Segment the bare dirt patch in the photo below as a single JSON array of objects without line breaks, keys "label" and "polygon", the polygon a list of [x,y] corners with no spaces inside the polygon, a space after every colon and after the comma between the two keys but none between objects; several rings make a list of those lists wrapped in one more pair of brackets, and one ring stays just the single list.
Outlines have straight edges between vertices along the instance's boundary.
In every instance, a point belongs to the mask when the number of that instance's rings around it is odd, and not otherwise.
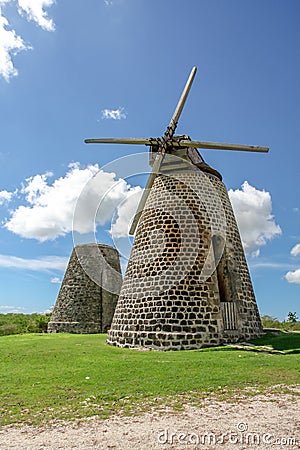
[{"label": "bare dirt patch", "polygon": [[300,448],[300,423],[299,419],[300,403],[300,387],[289,387],[287,393],[278,393],[271,392],[248,397],[244,392],[227,401],[207,398],[201,407],[185,405],[183,411],[175,413],[167,408],[163,411],[154,411],[131,417],[123,417],[115,416],[106,420],[101,420],[96,417],[73,422],[57,423],[42,427],[22,426],[5,426],[0,429],[0,449],[53,450],[61,449],[65,450],[74,449],[84,450],[95,449],[142,450],[185,449],[214,449],[247,450],[252,448],[267,449],[289,449]]}]

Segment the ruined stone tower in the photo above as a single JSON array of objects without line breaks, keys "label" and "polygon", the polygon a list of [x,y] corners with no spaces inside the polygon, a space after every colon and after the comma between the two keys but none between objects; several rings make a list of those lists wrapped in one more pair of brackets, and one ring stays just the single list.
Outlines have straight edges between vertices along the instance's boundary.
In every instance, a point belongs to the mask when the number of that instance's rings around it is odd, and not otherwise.
[{"label": "ruined stone tower", "polygon": [[183,349],[192,349],[257,337],[262,334],[262,328],[250,277],[238,229],[227,191],[220,174],[205,163],[195,148],[172,149],[172,155],[166,155],[160,173],[156,177],[140,217],[130,258],[111,327],[107,339],[108,344],[129,347],[146,347],[160,350]]},{"label": "ruined stone tower", "polygon": [[78,245],[73,249],[57,300],[48,325],[48,333],[64,332],[73,333],[102,333],[107,332],[111,324],[112,319],[117,301],[119,295],[111,292],[118,292],[121,284],[121,272],[120,268],[119,255],[116,249],[110,246],[102,244],[86,244],[82,245]]}]

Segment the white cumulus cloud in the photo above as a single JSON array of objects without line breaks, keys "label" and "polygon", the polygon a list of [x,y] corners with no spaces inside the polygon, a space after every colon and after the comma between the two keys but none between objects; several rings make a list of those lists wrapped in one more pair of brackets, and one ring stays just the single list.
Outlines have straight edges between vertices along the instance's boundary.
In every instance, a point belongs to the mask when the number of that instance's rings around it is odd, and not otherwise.
[{"label": "white cumulus cloud", "polygon": [[25,15],[28,20],[36,22],[40,27],[47,31],[55,31],[54,21],[48,17],[47,12],[43,9],[53,5],[55,0],[18,0],[18,4],[19,6],[18,10],[21,15]]},{"label": "white cumulus cloud", "polygon": [[9,23],[7,19],[2,14],[1,5],[2,3],[0,1],[0,75],[7,81],[9,81],[11,77],[18,75],[18,71],[14,66],[12,59],[12,56],[16,55],[19,51],[31,49],[30,45],[26,45],[21,37],[17,35],[16,31],[12,29],[9,29]]},{"label": "white cumulus cloud", "polygon": [[300,255],[300,244],[296,244],[298,245],[295,245],[292,249],[290,253],[291,253],[291,255],[295,257]]},{"label": "white cumulus cloud", "polygon": [[59,284],[61,283],[61,279],[57,277],[52,277],[50,280],[51,283],[55,284]]},{"label": "white cumulus cloud", "polygon": [[[296,284],[300,284],[300,268],[294,271],[290,271],[286,273],[285,278],[289,283]],[[300,255],[300,244],[296,244],[292,249],[291,252],[290,252],[292,256],[296,257]]]},{"label": "white cumulus cloud", "polygon": [[0,205],[1,205],[6,202],[9,202],[11,199],[13,195],[13,193],[11,192],[5,191],[7,190],[4,190],[0,191]]},{"label": "white cumulus cloud", "polygon": [[127,116],[125,112],[123,107],[119,107],[118,109],[105,109],[101,111],[101,115],[102,119],[110,119],[117,120],[126,119]]},{"label": "white cumulus cloud", "polygon": [[64,235],[72,230],[73,215],[76,202],[82,189],[92,176],[98,172],[99,168],[97,165],[88,167],[84,169],[80,169],[78,165],[71,165],[66,175],[55,180],[50,185],[48,182],[49,178],[53,175],[49,172],[41,175],[36,175],[26,180],[22,190],[26,200],[29,205],[21,205],[13,211],[10,219],[6,222],[5,227],[10,231],[20,236],[27,238],[34,238],[40,241],[44,241]]},{"label": "white cumulus cloud", "polygon": [[[7,4],[16,2],[13,0],[0,0],[0,74],[8,83],[11,78],[18,75],[18,71],[14,65],[13,58],[18,52],[33,48],[30,45],[25,43],[22,37],[17,34],[16,30],[12,29],[3,11],[6,3]],[[48,17],[44,8],[50,7],[54,2],[54,0],[18,0],[18,10],[19,14],[25,16],[27,20],[35,21],[42,29],[49,31],[53,31],[55,28],[53,20]]]},{"label": "white cumulus cloud", "polygon": [[294,271],[290,271],[286,273],[285,278],[289,283],[296,284],[300,284],[300,269],[298,269]]},{"label": "white cumulus cloud", "polygon": [[112,219],[114,212],[130,193],[132,188],[122,179],[117,179],[115,173],[105,172],[101,170],[85,185],[76,205],[76,210],[73,223],[73,230],[81,234],[95,231],[97,225],[103,225],[107,222]]},{"label": "white cumulus cloud", "polygon": [[245,180],[240,190],[229,190],[228,194],[230,198],[238,224],[245,251],[248,254],[259,255],[258,251],[260,247],[265,245],[268,241],[282,233],[280,226],[275,223],[272,213],[272,205],[271,196],[269,192],[259,190],[252,186]]},{"label": "white cumulus cloud", "polygon": [[129,194],[119,206],[117,211],[116,220],[112,224],[111,229],[111,233],[114,238],[119,238],[128,236],[131,223],[133,219],[143,191],[141,187],[137,186],[139,187],[132,188]]},{"label": "white cumulus cloud", "polygon": [[54,256],[46,256],[39,258],[30,259],[17,257],[16,256],[6,255],[0,254],[0,267],[7,268],[23,269],[27,270],[38,271],[46,271],[57,270],[64,271],[66,267],[68,262],[68,258],[64,257]]},{"label": "white cumulus cloud", "polygon": [[[52,173],[38,174],[26,180],[20,192],[24,197],[23,203],[11,212],[11,216],[4,225],[8,230],[24,238],[33,238],[41,241],[52,240],[73,231],[83,234],[95,231],[97,225],[103,225],[112,219],[114,213],[127,197],[137,190],[129,185],[122,179],[117,179],[115,174],[100,170],[97,164],[82,168],[76,163],[69,166],[69,169],[65,175],[51,182]],[[120,234],[123,225],[125,235],[125,221],[120,218],[118,229]]]}]

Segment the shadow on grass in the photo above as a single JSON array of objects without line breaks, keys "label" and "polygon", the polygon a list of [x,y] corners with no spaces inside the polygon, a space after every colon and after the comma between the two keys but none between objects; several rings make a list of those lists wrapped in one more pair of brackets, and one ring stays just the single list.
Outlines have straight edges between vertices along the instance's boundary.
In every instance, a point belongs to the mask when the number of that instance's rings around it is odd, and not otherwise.
[{"label": "shadow on grass", "polygon": [[[270,347],[274,350],[280,351],[286,354],[300,354],[300,332],[287,332],[280,330],[273,330],[267,332],[262,338],[255,339],[248,341],[248,343],[258,347]],[[234,350],[241,350],[241,348],[235,349],[234,347],[226,346],[218,346],[214,347],[210,347],[202,348],[195,351],[206,352],[216,352],[220,351],[222,352],[226,351],[231,352]],[[245,350],[250,350],[250,348],[245,347]],[[255,351],[255,347],[253,347],[253,351]],[[239,343],[236,344],[239,345]]]},{"label": "shadow on grass", "polygon": [[294,332],[286,332],[279,330],[275,330],[277,331],[267,332],[266,335],[260,338],[249,341],[251,343],[255,345],[262,346],[271,346],[275,350],[279,350],[289,354],[300,354],[300,333]]}]

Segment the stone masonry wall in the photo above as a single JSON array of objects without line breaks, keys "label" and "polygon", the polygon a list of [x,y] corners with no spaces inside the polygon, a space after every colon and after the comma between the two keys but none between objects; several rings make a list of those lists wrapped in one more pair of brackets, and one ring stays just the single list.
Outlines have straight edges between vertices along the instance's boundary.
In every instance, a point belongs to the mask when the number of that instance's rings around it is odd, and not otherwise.
[{"label": "stone masonry wall", "polygon": [[[112,293],[105,289],[101,280],[105,277],[110,277],[110,283],[115,286],[115,291],[119,290],[121,283],[121,272],[118,252],[112,247],[101,244],[86,244],[77,246],[73,249],[57,300],[48,325],[48,332],[91,333],[106,333],[110,326],[119,294]],[[111,266],[112,271],[108,270]]]},{"label": "stone masonry wall", "polygon": [[[131,255],[126,272],[112,324],[107,339],[108,344],[129,347],[147,347],[160,350],[181,349],[190,349],[230,342],[259,335],[262,331],[251,282],[236,223],[226,189],[220,179],[212,173],[205,173],[194,166],[186,170],[180,170],[174,175],[157,175],[138,225]],[[220,262],[215,238],[224,241],[224,251]],[[216,264],[220,270],[216,270]]]}]

